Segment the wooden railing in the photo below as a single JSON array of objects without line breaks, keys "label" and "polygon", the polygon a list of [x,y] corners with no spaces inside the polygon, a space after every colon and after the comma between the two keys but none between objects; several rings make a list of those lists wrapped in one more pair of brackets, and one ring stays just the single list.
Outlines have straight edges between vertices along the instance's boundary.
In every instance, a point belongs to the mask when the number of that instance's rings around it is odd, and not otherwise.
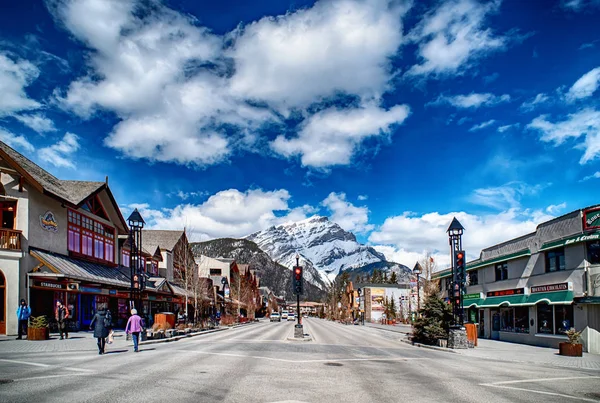
[{"label": "wooden railing", "polygon": [[0,228],[0,249],[17,250],[21,250],[21,231],[17,230],[8,229]]}]

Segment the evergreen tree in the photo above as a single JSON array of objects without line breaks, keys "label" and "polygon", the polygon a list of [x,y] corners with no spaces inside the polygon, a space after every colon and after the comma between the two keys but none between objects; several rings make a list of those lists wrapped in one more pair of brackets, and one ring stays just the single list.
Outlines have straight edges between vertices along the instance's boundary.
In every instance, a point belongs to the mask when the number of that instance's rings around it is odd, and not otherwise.
[{"label": "evergreen tree", "polygon": [[384,272],[383,275],[383,283],[388,283],[388,279],[387,272]]},{"label": "evergreen tree", "polygon": [[394,295],[392,293],[392,297],[390,298],[389,307],[390,314],[389,318],[394,319],[396,318],[397,314],[397,307],[396,307]]},{"label": "evergreen tree", "polygon": [[392,284],[397,284],[398,281],[396,272],[392,271],[392,272],[389,279],[389,283]]},{"label": "evergreen tree", "polygon": [[431,293],[426,296],[419,313],[419,317],[414,321],[412,339],[415,342],[432,345],[436,345],[438,339],[447,339],[449,332],[449,326],[452,320],[452,309],[450,304],[445,303],[438,293]]}]

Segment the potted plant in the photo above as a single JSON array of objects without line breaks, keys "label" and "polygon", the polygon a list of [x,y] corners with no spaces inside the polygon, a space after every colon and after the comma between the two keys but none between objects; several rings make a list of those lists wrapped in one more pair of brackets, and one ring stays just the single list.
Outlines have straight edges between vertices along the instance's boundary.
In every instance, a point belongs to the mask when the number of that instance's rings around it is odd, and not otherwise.
[{"label": "potted plant", "polygon": [[49,340],[49,326],[48,321],[46,316],[42,315],[43,316],[31,317],[29,319],[29,325],[27,335],[28,340]]},{"label": "potted plant", "polygon": [[580,341],[581,339],[581,331],[577,332],[575,328],[571,328],[565,332],[569,341],[559,343],[559,355],[578,357],[582,357],[583,347]]}]

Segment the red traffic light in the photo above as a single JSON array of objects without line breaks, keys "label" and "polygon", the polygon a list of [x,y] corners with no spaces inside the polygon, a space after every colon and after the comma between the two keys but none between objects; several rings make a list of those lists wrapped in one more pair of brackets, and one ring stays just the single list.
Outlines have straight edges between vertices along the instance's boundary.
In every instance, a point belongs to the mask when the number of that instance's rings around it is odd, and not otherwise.
[{"label": "red traffic light", "polygon": [[462,252],[460,252],[457,254],[457,258],[459,259],[463,259],[464,256]]}]

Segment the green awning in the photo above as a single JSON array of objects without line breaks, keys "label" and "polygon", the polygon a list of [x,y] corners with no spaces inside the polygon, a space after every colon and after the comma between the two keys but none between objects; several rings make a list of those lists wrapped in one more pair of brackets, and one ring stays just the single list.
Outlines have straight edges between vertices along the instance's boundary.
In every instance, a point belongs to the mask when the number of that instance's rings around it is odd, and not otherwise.
[{"label": "green awning", "polygon": [[519,258],[521,257],[530,256],[532,251],[528,248],[510,254],[501,256],[483,261],[476,261],[471,263],[467,263],[467,271],[469,270],[478,268],[492,264],[506,261]]},{"label": "green awning", "polygon": [[509,295],[511,296],[487,297],[479,307],[498,307],[502,305],[511,306],[522,306],[527,305],[527,296],[523,295]]},{"label": "green awning", "polygon": [[475,307],[480,307],[483,303],[485,300],[486,299],[478,298],[476,299],[467,299],[463,300],[463,306],[466,310],[466,308]]},{"label": "green awning", "polygon": [[544,302],[551,304],[571,304],[573,301],[573,291],[560,291],[556,292],[535,293],[528,296],[527,301],[528,305],[533,305],[537,303]]},{"label": "green awning", "polygon": [[586,234],[580,234],[561,239],[556,241],[548,242],[543,244],[539,251],[543,251],[571,244],[583,242],[588,241],[593,241],[600,240],[600,232],[594,232]]}]

